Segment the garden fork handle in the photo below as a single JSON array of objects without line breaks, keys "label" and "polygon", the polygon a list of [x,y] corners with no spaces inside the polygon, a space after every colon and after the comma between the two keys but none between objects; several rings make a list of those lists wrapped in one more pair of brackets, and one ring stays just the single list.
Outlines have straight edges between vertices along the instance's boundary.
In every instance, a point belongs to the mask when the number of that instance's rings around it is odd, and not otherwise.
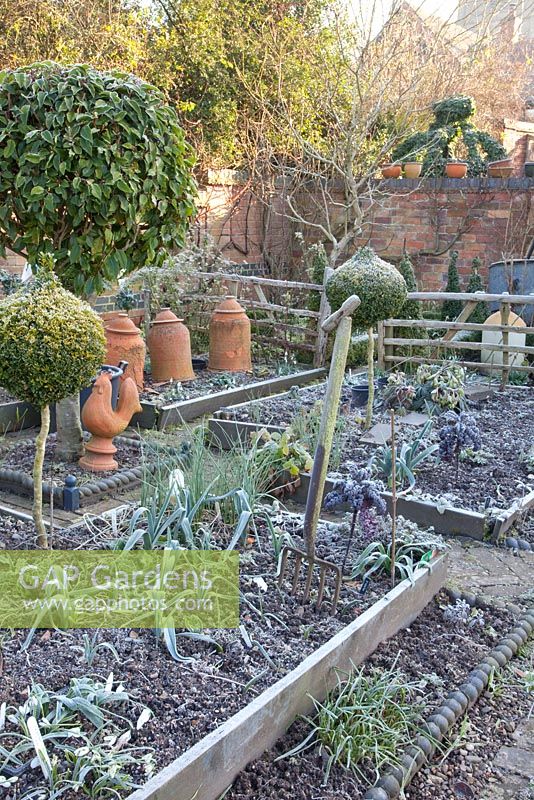
[{"label": "garden fork handle", "polygon": [[340,309],[327,318],[323,324],[323,330],[328,331],[337,328],[325,397],[323,403],[320,425],[307,499],[303,527],[303,536],[307,553],[310,559],[315,558],[315,542],[326,477],[339,409],[339,404],[350,342],[352,324],[351,315],[360,304],[360,299],[354,294],[344,302]]},{"label": "garden fork handle", "polygon": [[321,326],[323,330],[328,333],[332,331],[336,328],[343,317],[351,316],[361,303],[360,298],[356,295],[352,295],[344,301],[341,307],[324,320]]}]

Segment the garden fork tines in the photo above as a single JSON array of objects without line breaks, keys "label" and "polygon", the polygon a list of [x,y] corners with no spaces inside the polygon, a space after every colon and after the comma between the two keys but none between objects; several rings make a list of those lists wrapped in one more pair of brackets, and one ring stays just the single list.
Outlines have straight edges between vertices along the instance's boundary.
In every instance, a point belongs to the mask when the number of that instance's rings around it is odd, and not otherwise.
[{"label": "garden fork tines", "polygon": [[314,572],[314,568],[318,568],[319,581],[315,606],[318,611],[323,601],[328,573],[333,573],[334,581],[334,588],[331,603],[331,614],[336,613],[342,582],[342,573],[340,567],[326,560],[316,557],[310,558],[307,552],[293,546],[284,546],[281,555],[278,582],[278,587],[282,585],[288,565],[288,557],[294,554],[295,560],[291,592],[292,596],[297,593],[301,570],[304,566],[305,584],[302,599],[303,604],[309,601]]}]

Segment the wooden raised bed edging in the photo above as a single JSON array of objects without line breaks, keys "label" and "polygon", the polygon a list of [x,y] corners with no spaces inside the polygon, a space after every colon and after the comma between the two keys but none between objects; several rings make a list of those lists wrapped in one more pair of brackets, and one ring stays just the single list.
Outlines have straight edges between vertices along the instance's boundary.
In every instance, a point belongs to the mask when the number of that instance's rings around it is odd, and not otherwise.
[{"label": "wooden raised bed edging", "polygon": [[266,397],[295,386],[302,386],[325,377],[326,371],[323,367],[294,373],[289,375],[272,378],[242,386],[228,389],[199,397],[162,406],[146,401],[142,401],[143,412],[133,417],[130,424],[134,427],[149,428],[156,427],[161,430],[170,425],[177,425],[191,421],[207,414],[215,413],[224,406],[236,404]]},{"label": "wooden raised bed edging", "polygon": [[298,715],[311,713],[313,708],[312,697],[321,701],[336,684],[336,670],[348,671],[362,662],[384,641],[412,622],[444,584],[447,576],[447,555],[443,554],[434,559],[428,567],[416,570],[413,581],[404,580],[290,672],[215,730],[203,738],[156,775],[142,788],[129,795],[129,800],[216,800],[245,766],[273,745],[285,732]]},{"label": "wooden raised bed edging", "polygon": [[[169,425],[178,425],[184,422],[188,422],[207,414],[214,413],[224,406],[262,398],[296,386],[302,386],[325,377],[326,372],[325,368],[316,368],[255,382],[245,386],[232,388],[218,392],[162,406],[148,401],[141,401],[143,410],[132,418],[130,426],[145,429],[151,429],[157,427],[160,431]],[[33,405],[17,401],[0,403],[0,434],[40,426],[40,413]],[[55,423],[52,419],[51,433],[55,432]]]},{"label": "wooden raised bed edging", "polygon": [[[498,542],[520,516],[527,510],[534,507],[534,490],[521,498],[517,498],[508,509],[501,510],[497,515],[490,517],[482,513],[455,507],[445,507],[441,512],[434,502],[413,497],[398,497],[397,502],[397,513],[405,518],[425,527],[433,526],[437,533],[444,535],[464,535],[482,541]],[[232,420],[222,418],[222,411],[209,421],[212,446],[218,446],[223,449],[230,449],[238,441],[243,443],[250,442],[250,434],[264,428],[271,432],[282,432],[283,428],[278,426]],[[304,504],[306,501],[310,477],[308,473],[300,473],[301,482],[291,499],[295,502]],[[334,482],[327,477],[324,491],[325,495],[333,489]],[[385,491],[383,495],[391,511],[391,494]]]},{"label": "wooden raised bed edging", "polygon": [[40,424],[40,414],[38,410],[30,404],[20,401],[0,402],[0,434],[7,433],[37,426]]}]

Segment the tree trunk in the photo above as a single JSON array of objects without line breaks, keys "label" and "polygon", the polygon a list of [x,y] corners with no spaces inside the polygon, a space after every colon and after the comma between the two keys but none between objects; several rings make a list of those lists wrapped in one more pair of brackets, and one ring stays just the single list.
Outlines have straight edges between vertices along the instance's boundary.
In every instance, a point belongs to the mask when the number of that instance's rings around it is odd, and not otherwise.
[{"label": "tree trunk", "polygon": [[56,405],[56,418],[57,432],[56,459],[65,462],[70,462],[77,461],[80,456],[84,454],[83,436],[80,417],[79,394],[61,400]]},{"label": "tree trunk", "polygon": [[368,359],[367,368],[368,384],[369,388],[365,427],[366,430],[370,428],[372,423],[372,419],[374,396],[374,331],[372,326],[368,330],[368,348],[367,353]]},{"label": "tree trunk", "polygon": [[45,447],[50,425],[50,410],[48,405],[41,408],[41,425],[39,433],[36,439],[36,450],[33,471],[34,490],[33,509],[33,517],[37,535],[37,542],[38,546],[45,549],[48,548],[48,539],[43,517],[43,503],[42,499],[43,479],[43,465],[45,454]]}]

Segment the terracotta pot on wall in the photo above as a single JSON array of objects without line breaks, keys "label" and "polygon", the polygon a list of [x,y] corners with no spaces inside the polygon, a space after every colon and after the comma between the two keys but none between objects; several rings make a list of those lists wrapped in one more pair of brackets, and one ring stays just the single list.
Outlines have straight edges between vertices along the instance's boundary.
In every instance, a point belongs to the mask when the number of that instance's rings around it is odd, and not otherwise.
[{"label": "terracotta pot on wall", "polygon": [[402,169],[400,165],[386,164],[381,167],[381,171],[384,178],[388,179],[389,178],[393,178],[395,179],[400,177],[401,173],[401,169]]},{"label": "terracotta pot on wall", "polygon": [[407,162],[403,165],[404,171],[404,176],[409,179],[417,179],[420,177],[422,169],[422,164],[418,162]]},{"label": "terracotta pot on wall", "polygon": [[170,380],[185,381],[193,380],[195,376],[192,365],[190,337],[188,329],[183,323],[168,307],[158,313],[152,324],[148,339],[148,345],[150,354],[152,378],[156,381],[166,381]]},{"label": "terracotta pot on wall", "polygon": [[129,362],[124,377],[132,377],[138,388],[142,390],[144,386],[144,370],[146,347],[139,330],[125,312],[121,312],[106,326],[105,331],[107,343],[106,363],[117,366],[121,360]]},{"label": "terracotta pot on wall", "polygon": [[445,166],[445,172],[447,177],[452,178],[465,178],[467,171],[468,166],[466,162],[458,161],[449,161]]},{"label": "terracotta pot on wall", "polygon": [[489,162],[487,166],[487,172],[489,177],[504,178],[510,177],[513,173],[513,166],[512,159],[504,159],[492,162]]},{"label": "terracotta pot on wall", "polygon": [[210,321],[209,332],[209,369],[225,371],[250,371],[252,367],[251,360],[251,325],[244,309],[233,296],[226,296],[214,311]]}]

